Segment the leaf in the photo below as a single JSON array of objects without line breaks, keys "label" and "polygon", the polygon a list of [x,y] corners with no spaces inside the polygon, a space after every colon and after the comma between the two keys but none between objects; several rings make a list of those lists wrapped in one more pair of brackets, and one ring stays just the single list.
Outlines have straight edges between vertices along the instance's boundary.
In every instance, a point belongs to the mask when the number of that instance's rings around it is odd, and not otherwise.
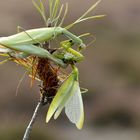
[{"label": "leaf", "polygon": [[76,20],[76,21],[80,20],[86,16],[88,14],[94,9],[98,6],[97,5],[102,1],[100,0],[99,0],[89,8],[81,17]]},{"label": "leaf", "polygon": [[60,8],[59,12],[57,16],[52,22],[54,22],[54,27],[58,27],[57,26],[58,21],[61,16],[64,6],[63,3]]},{"label": "leaf", "polygon": [[77,21],[73,24],[75,24],[85,21],[89,20],[90,19],[95,19],[105,17],[105,15],[97,15],[95,16],[87,17]]},{"label": "leaf", "polygon": [[66,6],[65,10],[64,15],[59,25],[61,27],[62,26],[66,16],[68,11],[68,4],[66,2]]},{"label": "leaf", "polygon": [[0,56],[9,57],[9,55],[4,53],[0,53]]},{"label": "leaf", "polygon": [[42,16],[42,12],[41,9],[35,1],[36,0],[32,0],[32,2],[35,7]]},{"label": "leaf", "polygon": [[[72,27],[76,24],[82,21],[83,18],[84,20],[85,15],[86,17],[88,13],[89,14],[92,10],[96,8],[97,6],[101,1],[102,0],[99,0],[89,8],[85,13],[74,22],[71,24],[65,27],[66,29],[70,29]],[[85,19],[88,20],[88,19],[89,18]],[[93,15],[92,17],[94,17]],[[91,18],[90,17],[90,19],[91,19]]]},{"label": "leaf", "polygon": [[55,0],[54,7],[53,5],[53,10],[51,16],[52,14],[52,20],[56,18],[57,12],[59,7],[60,1],[61,0]]},{"label": "leaf", "polygon": [[46,25],[47,25],[47,21],[46,16],[44,5],[42,1],[43,0],[38,0],[38,4],[39,3],[38,5],[36,1],[35,3],[35,0],[32,0],[32,2],[35,7],[42,17]]},{"label": "leaf", "polygon": [[0,62],[0,65],[4,64],[10,60],[11,60],[11,58],[7,58],[9,59],[6,59]]}]

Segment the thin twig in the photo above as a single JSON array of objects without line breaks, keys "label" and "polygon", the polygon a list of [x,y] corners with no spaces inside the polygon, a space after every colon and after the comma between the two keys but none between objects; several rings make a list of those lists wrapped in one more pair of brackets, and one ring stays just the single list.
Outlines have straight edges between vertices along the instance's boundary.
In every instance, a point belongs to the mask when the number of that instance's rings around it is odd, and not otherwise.
[{"label": "thin twig", "polygon": [[[23,137],[23,140],[29,140],[32,130],[34,124],[37,117],[38,113],[40,109],[44,104],[43,105],[44,100],[44,96],[41,96],[41,97],[36,107],[32,117],[28,126],[27,127]],[[43,46],[47,47],[44,49],[49,49],[50,47],[50,41],[46,42],[43,42],[46,44]],[[52,21],[51,21],[47,23],[47,27],[52,27]],[[46,102],[47,105],[48,101],[48,99]]]},{"label": "thin twig", "polygon": [[36,119],[39,111],[42,105],[42,103],[43,102],[39,101],[36,107],[32,117],[28,126],[27,127],[23,137],[23,140],[29,140],[31,132],[32,132],[32,129]]}]

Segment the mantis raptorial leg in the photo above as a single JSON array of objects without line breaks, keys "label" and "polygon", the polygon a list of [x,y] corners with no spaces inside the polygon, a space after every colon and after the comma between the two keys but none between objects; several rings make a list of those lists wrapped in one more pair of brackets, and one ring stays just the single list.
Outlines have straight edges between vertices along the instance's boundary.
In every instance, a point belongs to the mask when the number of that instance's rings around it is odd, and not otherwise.
[{"label": "mantis raptorial leg", "polygon": [[59,52],[54,52],[54,54],[53,55],[58,58],[63,60],[65,62],[69,64],[78,62],[83,60],[84,58],[84,57],[80,52],[73,49],[72,48],[72,47],[74,44],[72,40],[65,40],[67,41],[62,41],[60,44],[61,48],[59,49],[63,51]]}]

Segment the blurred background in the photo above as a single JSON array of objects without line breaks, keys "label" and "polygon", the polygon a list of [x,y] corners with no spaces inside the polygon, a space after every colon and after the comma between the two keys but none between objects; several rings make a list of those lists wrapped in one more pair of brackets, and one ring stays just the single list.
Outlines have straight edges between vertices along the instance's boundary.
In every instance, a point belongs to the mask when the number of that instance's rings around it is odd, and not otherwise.
[{"label": "blurred background", "polygon": [[[61,139],[74,140],[80,139],[85,140],[140,140],[140,66],[139,62],[140,58],[140,27],[139,29],[140,21],[140,0],[103,0],[101,2],[91,15],[96,14],[103,14],[108,15],[101,19],[95,20],[91,20],[85,23],[79,24],[72,28],[71,31],[78,35],[87,32],[92,33],[96,38],[95,43],[87,48],[84,53],[86,58],[82,63],[78,65],[80,72],[80,76],[81,86],[89,89],[89,92],[83,95],[85,110],[85,121],[83,129],[80,131],[76,129],[74,125],[69,122],[64,113],[55,121],[51,120],[48,124],[45,123],[45,119],[48,106],[42,108],[36,122],[31,136],[31,140],[57,140]],[[30,80],[26,75],[19,89],[17,97],[16,94],[16,89],[19,82],[25,71],[22,67],[18,66],[12,62],[8,62],[0,67],[0,140],[21,140],[27,125],[31,117],[39,97],[39,88],[37,82],[31,89],[30,84]],[[17,32],[16,27],[19,25],[26,29],[42,27],[44,26],[42,19],[34,7],[31,0],[0,0],[0,36],[7,36]],[[96,0],[62,0],[63,3],[69,2],[69,12],[64,24],[66,25],[72,22],[85,12],[90,6],[96,2]],[[92,39],[85,39],[88,44]],[[47,4],[46,7],[48,9]]]}]

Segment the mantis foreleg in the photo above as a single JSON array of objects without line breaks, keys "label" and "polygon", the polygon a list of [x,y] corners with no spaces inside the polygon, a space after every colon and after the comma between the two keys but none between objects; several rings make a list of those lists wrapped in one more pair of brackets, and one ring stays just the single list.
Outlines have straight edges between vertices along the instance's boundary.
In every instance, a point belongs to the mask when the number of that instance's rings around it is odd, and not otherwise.
[{"label": "mantis foreleg", "polygon": [[60,43],[61,49],[62,47],[62,52],[55,52],[53,55],[58,58],[63,60],[64,62],[69,63],[78,62],[84,59],[84,56],[79,52],[71,48],[73,46],[73,42],[70,40],[65,40],[67,41],[63,41]]}]

